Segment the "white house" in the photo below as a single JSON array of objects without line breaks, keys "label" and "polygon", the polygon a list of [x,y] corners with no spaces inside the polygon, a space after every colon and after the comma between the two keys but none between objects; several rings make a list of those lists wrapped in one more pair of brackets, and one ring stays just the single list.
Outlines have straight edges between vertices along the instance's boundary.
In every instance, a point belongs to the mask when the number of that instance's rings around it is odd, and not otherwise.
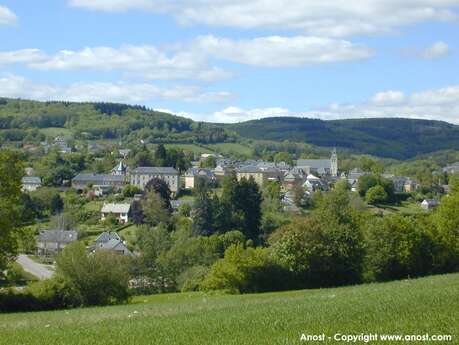
[{"label": "white house", "polygon": [[427,211],[437,207],[439,205],[439,201],[435,199],[426,199],[421,203],[421,207],[425,210]]},{"label": "white house", "polygon": [[42,186],[42,181],[40,177],[34,176],[24,176],[22,179],[22,190],[24,191],[31,192],[35,191]]},{"label": "white house", "polygon": [[116,218],[119,223],[124,224],[128,222],[129,220],[129,215],[131,207],[131,204],[120,204],[110,203],[108,204],[104,204],[101,210],[101,219],[102,221],[106,220],[109,215],[111,214]]}]

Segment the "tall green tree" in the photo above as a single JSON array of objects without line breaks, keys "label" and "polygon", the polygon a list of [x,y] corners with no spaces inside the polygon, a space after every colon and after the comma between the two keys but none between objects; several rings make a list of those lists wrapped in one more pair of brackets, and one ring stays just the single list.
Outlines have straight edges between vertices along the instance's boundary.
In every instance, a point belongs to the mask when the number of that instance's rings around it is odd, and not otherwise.
[{"label": "tall green tree", "polygon": [[193,222],[193,230],[195,235],[206,236],[212,235],[215,231],[214,224],[213,201],[210,196],[207,188],[203,185],[198,188],[198,192],[195,199],[191,215]]},{"label": "tall green tree", "polygon": [[164,180],[158,178],[154,178],[148,182],[145,187],[146,194],[148,192],[154,192],[158,194],[163,199],[165,207],[170,210],[171,208],[170,202],[171,198],[171,192],[168,185]]},{"label": "tall green tree", "polygon": [[440,206],[435,210],[432,216],[432,227],[431,227],[437,246],[435,260],[435,270],[441,273],[459,271],[459,180],[454,180],[452,186],[452,192],[441,200]]},{"label": "tall green tree", "polygon": [[151,153],[144,144],[137,151],[134,155],[133,161],[133,165],[136,166],[142,166],[144,167],[153,166],[155,162]]},{"label": "tall green tree", "polygon": [[160,195],[160,194],[153,191],[148,191],[145,196],[141,201],[142,211],[145,223],[151,226],[156,226],[160,223],[167,224],[170,220],[170,209],[163,198]]},{"label": "tall green tree", "polygon": [[257,183],[255,182],[253,178],[248,179],[242,178],[236,185],[232,202],[234,206],[236,222],[239,226],[237,228],[241,229],[246,238],[251,239],[257,243],[260,239],[260,229],[262,213],[261,208],[262,199],[262,194]]},{"label": "tall green tree", "polygon": [[159,144],[156,149],[154,155],[155,164],[158,166],[162,166],[166,165],[167,159],[167,152],[165,147],[163,144]]},{"label": "tall green tree", "polygon": [[17,242],[15,234],[20,218],[19,210],[21,199],[21,179],[23,175],[23,167],[18,154],[10,151],[0,150],[0,275],[8,264],[14,257],[17,251]]}]

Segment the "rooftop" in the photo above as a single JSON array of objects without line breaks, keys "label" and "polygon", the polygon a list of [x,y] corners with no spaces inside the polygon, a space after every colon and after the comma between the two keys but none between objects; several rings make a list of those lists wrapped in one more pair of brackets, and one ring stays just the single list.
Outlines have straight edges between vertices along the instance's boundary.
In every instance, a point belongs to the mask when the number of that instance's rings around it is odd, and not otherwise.
[{"label": "rooftop", "polygon": [[119,182],[121,183],[125,181],[125,180],[124,176],[107,174],[84,173],[83,173],[76,175],[72,180],[72,181],[83,182],[96,182],[96,184],[99,182]]},{"label": "rooftop", "polygon": [[132,174],[161,174],[178,175],[179,173],[175,168],[171,167],[138,167],[132,171]]},{"label": "rooftop", "polygon": [[78,239],[78,232],[74,231],[54,230],[42,230],[44,231],[40,231],[38,238],[39,243],[40,242],[49,242],[68,243],[72,242]]},{"label": "rooftop", "polygon": [[129,204],[120,204],[110,203],[103,205],[103,206],[101,210],[102,213],[127,213],[130,211],[131,205]]}]

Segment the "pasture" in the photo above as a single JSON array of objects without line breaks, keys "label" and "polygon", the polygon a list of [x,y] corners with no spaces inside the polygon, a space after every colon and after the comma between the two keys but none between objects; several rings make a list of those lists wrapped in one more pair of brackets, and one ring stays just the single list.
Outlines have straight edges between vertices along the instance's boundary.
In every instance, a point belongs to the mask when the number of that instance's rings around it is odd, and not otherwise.
[{"label": "pasture", "polygon": [[[55,345],[72,344],[76,345],[99,344],[109,345],[176,344],[226,344],[302,344],[300,338],[302,334],[316,335],[323,334],[333,337],[335,333],[350,334],[370,333],[387,334],[450,334],[454,339],[449,344],[459,344],[459,273],[412,280],[338,288],[309,290],[247,295],[228,295],[197,293],[168,294],[136,297],[127,305],[33,313],[0,314],[0,344]],[[376,342],[380,344],[395,344],[392,342]],[[323,343],[338,343],[326,339]]]}]

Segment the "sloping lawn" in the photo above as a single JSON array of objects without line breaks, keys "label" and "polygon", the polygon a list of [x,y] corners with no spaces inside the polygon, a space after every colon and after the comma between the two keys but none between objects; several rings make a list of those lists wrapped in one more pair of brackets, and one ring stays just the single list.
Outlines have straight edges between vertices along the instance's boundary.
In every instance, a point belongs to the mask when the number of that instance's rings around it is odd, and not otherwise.
[{"label": "sloping lawn", "polygon": [[[207,295],[202,293],[170,294],[134,298],[130,305],[35,313],[6,314],[0,315],[0,344],[60,344],[108,344],[197,344],[300,344],[300,335],[319,335],[324,333],[327,337],[323,343],[338,343],[327,339],[337,333],[348,334],[367,333],[417,335],[428,333],[432,334],[453,335],[453,340],[449,344],[459,344],[459,273],[413,280],[341,288],[246,295]],[[410,342],[410,344],[427,344],[431,342]],[[373,344],[396,344],[390,341]]]}]

